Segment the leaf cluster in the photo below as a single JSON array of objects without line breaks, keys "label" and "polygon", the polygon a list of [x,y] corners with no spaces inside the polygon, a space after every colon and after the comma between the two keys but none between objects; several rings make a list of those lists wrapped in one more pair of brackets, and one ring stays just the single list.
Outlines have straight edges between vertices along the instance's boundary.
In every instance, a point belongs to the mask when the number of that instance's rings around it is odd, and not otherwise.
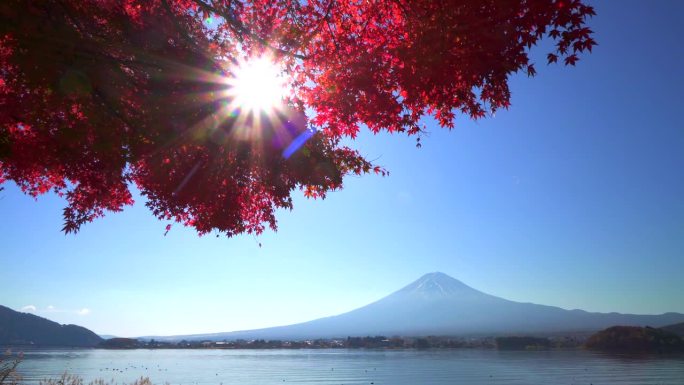
[{"label": "leaf cluster", "polygon": [[[585,20],[595,12],[580,0],[394,0],[390,1],[300,0],[7,0],[0,2],[0,184],[9,179],[34,198],[52,190],[66,199],[63,231],[75,232],[85,223],[134,203],[130,189],[135,185],[146,199],[146,204],[157,218],[194,227],[201,235],[213,231],[230,236],[242,233],[261,233],[266,227],[277,228],[275,210],[292,208],[292,192],[300,188],[308,197],[325,197],[328,192],[342,187],[345,175],[372,172],[385,175],[386,171],[340,143],[343,138],[354,138],[363,126],[375,131],[401,132],[421,138],[424,117],[434,117],[442,127],[452,128],[458,112],[478,119],[511,104],[507,78],[517,71],[536,73],[527,51],[545,36],[556,40],[556,48],[547,59],[574,65],[582,51],[590,51],[595,44]],[[231,99],[224,95],[231,65],[244,57],[270,55],[283,67],[293,90],[277,117],[253,115],[242,119],[227,109]],[[284,156],[284,150],[302,134],[310,138],[291,156]]]}]

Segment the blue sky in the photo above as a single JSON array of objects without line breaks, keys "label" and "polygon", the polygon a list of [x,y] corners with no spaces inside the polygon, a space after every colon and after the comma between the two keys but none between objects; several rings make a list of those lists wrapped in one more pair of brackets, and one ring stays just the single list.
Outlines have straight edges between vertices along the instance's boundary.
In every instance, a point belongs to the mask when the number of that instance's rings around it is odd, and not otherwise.
[{"label": "blue sky", "polygon": [[583,57],[577,67],[545,66],[543,47],[534,50],[539,76],[531,79],[519,74],[511,79],[513,108],[476,123],[460,117],[452,133],[433,126],[421,149],[416,149],[414,140],[400,136],[364,134],[353,144],[392,172],[389,177],[368,176],[347,178],[344,189],[323,200],[309,200],[296,193],[294,210],[279,212],[279,232],[232,238],[199,237],[191,230],[176,226],[164,237],[164,223],[156,221],[139,200],[135,206],[85,226],[79,234],[66,236],[60,232],[63,201],[52,195],[33,200],[8,183],[0,196],[0,267],[0,303],[17,310],[32,304],[36,314],[64,323],[77,323],[100,333],[128,336],[217,332],[287,324],[340,313],[373,301],[432,271],[443,271],[473,287],[507,299],[595,311],[645,313],[684,312],[684,126],[680,115],[684,106],[684,53],[676,26],[684,10],[684,2],[608,1],[595,4],[598,14],[590,23],[600,44],[591,55]]}]

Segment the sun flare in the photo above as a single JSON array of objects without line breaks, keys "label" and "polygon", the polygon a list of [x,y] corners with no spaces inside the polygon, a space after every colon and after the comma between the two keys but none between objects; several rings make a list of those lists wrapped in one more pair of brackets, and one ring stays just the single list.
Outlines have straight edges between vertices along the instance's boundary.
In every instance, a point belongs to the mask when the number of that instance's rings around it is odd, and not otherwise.
[{"label": "sun flare", "polygon": [[234,107],[239,109],[243,112],[252,113],[270,113],[282,107],[287,88],[285,80],[280,69],[274,62],[267,57],[261,57],[242,61],[231,70],[233,77],[227,82],[230,87],[228,93],[233,99],[232,103]]}]

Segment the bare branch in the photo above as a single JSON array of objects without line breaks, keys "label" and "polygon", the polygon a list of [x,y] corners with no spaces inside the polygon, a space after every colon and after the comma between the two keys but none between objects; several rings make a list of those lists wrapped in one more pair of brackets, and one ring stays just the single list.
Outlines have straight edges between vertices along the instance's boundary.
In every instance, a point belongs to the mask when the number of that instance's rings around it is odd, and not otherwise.
[{"label": "bare branch", "polygon": [[216,14],[224,18],[226,21],[242,39],[245,35],[252,39],[254,39],[266,48],[283,55],[290,56],[300,59],[306,59],[306,56],[302,55],[271,45],[268,41],[251,31],[238,20],[229,13],[219,9],[212,5],[199,0],[191,0],[201,8],[205,10]]}]

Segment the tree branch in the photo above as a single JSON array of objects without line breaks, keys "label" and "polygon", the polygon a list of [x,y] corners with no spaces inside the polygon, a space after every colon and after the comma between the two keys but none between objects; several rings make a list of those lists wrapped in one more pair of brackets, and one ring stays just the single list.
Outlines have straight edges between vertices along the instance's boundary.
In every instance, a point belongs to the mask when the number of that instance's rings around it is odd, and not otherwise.
[{"label": "tree branch", "polygon": [[[175,27],[180,35],[181,35],[191,47],[195,45],[195,40],[193,40],[188,31],[183,28],[178,21],[175,14],[169,5],[167,0],[162,0],[162,3],[173,22]],[[225,69],[218,64],[211,58],[207,57],[207,59],[211,64],[213,68],[223,75],[225,73]]]},{"label": "tree branch", "polygon": [[295,53],[272,45],[266,40],[251,31],[232,15],[229,13],[221,10],[210,4],[208,4],[200,0],[191,0],[202,9],[216,14],[224,18],[227,22],[239,36],[240,38],[244,38],[245,35],[257,41],[264,47],[273,51],[287,56],[291,56],[300,59],[306,59],[306,56]]}]

